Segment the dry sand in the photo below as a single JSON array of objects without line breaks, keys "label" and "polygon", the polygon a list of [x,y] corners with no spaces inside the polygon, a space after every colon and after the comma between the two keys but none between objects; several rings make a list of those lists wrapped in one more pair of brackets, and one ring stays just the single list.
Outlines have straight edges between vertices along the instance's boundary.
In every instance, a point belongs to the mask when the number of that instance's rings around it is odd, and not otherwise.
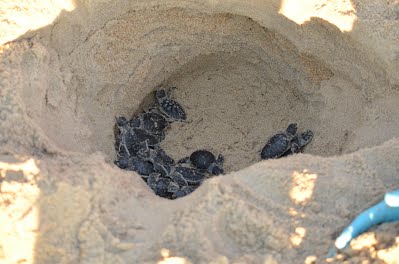
[{"label": "dry sand", "polygon": [[[358,0],[268,1],[76,1],[16,1],[12,3],[2,0],[0,4],[0,128],[0,175],[2,179],[0,197],[0,263],[181,263],[321,263],[338,233],[362,210],[380,200],[385,192],[399,186],[399,39],[399,1]],[[195,193],[172,202],[155,196],[136,173],[119,170],[112,162],[115,157],[113,127],[116,115],[132,116],[152,101],[152,91],[160,84],[176,86],[173,95],[186,109],[189,123],[173,123],[162,146],[177,160],[202,147],[224,155],[227,175],[206,181]],[[354,263],[399,263],[399,244],[398,223],[380,226],[355,240],[351,248],[332,261]],[[291,122],[297,122],[301,130],[312,129],[316,136],[303,154],[272,161],[259,162],[259,151],[272,134],[285,128]]]}]

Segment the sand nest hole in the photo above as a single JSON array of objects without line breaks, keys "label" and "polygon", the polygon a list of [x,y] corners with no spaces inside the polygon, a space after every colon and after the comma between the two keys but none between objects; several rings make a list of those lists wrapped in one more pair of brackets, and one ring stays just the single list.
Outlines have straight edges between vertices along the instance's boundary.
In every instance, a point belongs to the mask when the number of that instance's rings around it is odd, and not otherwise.
[{"label": "sand nest hole", "polygon": [[[268,30],[247,17],[225,14],[209,15],[179,9],[161,10],[152,9],[139,12],[130,11],[117,19],[108,21],[99,29],[94,31],[85,39],[74,38],[73,44],[62,38],[65,34],[62,21],[53,27],[51,41],[43,49],[51,55],[37,59],[37,54],[41,52],[40,45],[33,45],[31,52],[36,54],[36,58],[26,56],[27,62],[37,63],[36,80],[41,83],[40,88],[30,86],[25,88],[23,97],[29,107],[30,114],[52,141],[62,149],[87,153],[101,151],[107,154],[111,163],[115,159],[114,132],[115,117],[122,115],[130,118],[147,105],[154,89],[160,85],[177,87],[172,94],[186,110],[188,123],[173,123],[161,145],[176,161],[198,149],[207,149],[225,156],[225,168],[227,172],[240,169],[260,160],[259,152],[269,137],[278,131],[285,129],[290,122],[297,122],[300,130],[311,129],[315,134],[313,141],[306,149],[306,153],[323,156],[338,155],[381,143],[399,134],[397,125],[399,110],[395,105],[399,99],[383,79],[380,67],[370,67],[369,62],[356,47],[355,43],[336,29],[324,29],[331,38],[325,40],[313,39],[321,45],[338,45],[345,53],[336,52],[331,61],[322,60],[315,55],[302,52],[282,34]],[[33,75],[31,66],[24,70],[26,76]],[[36,96],[32,99],[33,90]]]}]

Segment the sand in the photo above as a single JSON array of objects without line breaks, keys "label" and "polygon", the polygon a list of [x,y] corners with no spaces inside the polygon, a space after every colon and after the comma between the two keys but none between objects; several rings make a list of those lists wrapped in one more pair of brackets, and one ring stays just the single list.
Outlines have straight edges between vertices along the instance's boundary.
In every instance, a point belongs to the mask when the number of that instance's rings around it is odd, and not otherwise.
[{"label": "sand", "polygon": [[[0,144],[0,175],[2,179],[0,197],[0,263],[169,263],[322,263],[338,233],[361,211],[379,201],[387,191],[398,188],[399,162],[399,30],[399,1],[301,1],[237,1],[98,1],[76,2],[43,0],[32,3],[28,1],[0,2]],[[136,173],[119,170],[113,163],[115,157],[113,126],[117,115],[132,116],[153,102],[153,91],[158,85],[177,86],[172,95],[187,109],[188,123],[173,123],[161,145],[177,160],[203,147],[224,155],[226,175],[207,180],[195,193],[172,202],[155,196]],[[374,229],[355,240],[349,249],[338,256],[333,262],[399,263],[398,223],[390,223]],[[278,131],[284,130],[290,122],[298,123],[300,131],[312,129],[316,136],[304,153],[278,160],[260,161],[259,152],[269,137]]]}]

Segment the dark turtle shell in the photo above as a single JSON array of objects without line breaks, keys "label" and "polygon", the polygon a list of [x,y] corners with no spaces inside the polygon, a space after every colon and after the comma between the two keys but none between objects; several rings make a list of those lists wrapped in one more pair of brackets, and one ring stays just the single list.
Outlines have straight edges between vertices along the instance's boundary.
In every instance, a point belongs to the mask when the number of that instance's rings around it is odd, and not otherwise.
[{"label": "dark turtle shell", "polygon": [[154,168],[153,164],[147,161],[145,161],[136,157],[130,157],[128,161],[128,165],[126,169],[136,171],[138,174],[143,175],[148,175],[154,172]]},{"label": "dark turtle shell", "polygon": [[190,161],[192,165],[201,170],[205,170],[209,168],[211,164],[215,162],[216,160],[215,156],[209,151],[205,150],[200,150],[193,152],[190,156]]},{"label": "dark turtle shell", "polygon": [[148,133],[156,135],[159,135],[165,132],[163,131],[169,126],[169,122],[166,120],[165,116],[159,113],[150,111],[152,112],[148,112],[142,113],[138,116],[135,117],[131,119],[129,123],[132,128],[137,128],[145,130]]},{"label": "dark turtle shell", "polygon": [[295,138],[297,130],[297,125],[296,123],[293,123],[289,124],[285,131],[276,134],[272,137],[269,140],[264,147],[261,152],[261,158],[263,159],[278,158],[282,156],[291,146],[291,141]]},{"label": "dark turtle shell", "polygon": [[156,149],[158,151],[157,154],[158,161],[163,163],[164,164],[173,165],[175,164],[175,160],[166,153],[162,148],[158,146]]},{"label": "dark turtle shell", "polygon": [[136,157],[132,157],[128,158],[124,157],[120,157],[119,159],[114,162],[119,168],[129,170],[136,171],[138,174],[146,176],[154,172],[154,167],[152,163],[148,162]]},{"label": "dark turtle shell", "polygon": [[170,183],[170,179],[164,178],[160,178],[156,183],[150,186],[156,195],[166,198],[169,198],[170,196],[168,189]]},{"label": "dark turtle shell", "polygon": [[138,151],[137,150],[137,155],[140,159],[148,161],[152,163],[154,167],[154,170],[159,173],[163,176],[165,176],[169,175],[175,162],[174,159],[167,155],[166,152],[160,147],[158,146],[154,149],[150,147],[144,147]]},{"label": "dark turtle shell", "polygon": [[185,196],[191,193],[197,188],[199,187],[197,186],[185,186],[183,187],[179,190],[173,193],[172,198],[173,199],[180,198]]},{"label": "dark turtle shell", "polygon": [[184,178],[181,174],[174,172],[168,175],[173,181],[179,185],[179,187],[183,187],[188,185],[187,181]]},{"label": "dark turtle shell", "polygon": [[142,114],[142,128],[147,131],[154,134],[160,134],[167,128],[169,124],[163,115],[160,114],[155,112],[148,112]]},{"label": "dark turtle shell", "polygon": [[156,92],[156,98],[158,102],[159,106],[159,110],[163,113],[168,117],[176,121],[181,121],[186,120],[186,114],[184,108],[177,102],[169,97],[167,93],[164,89],[158,89]]},{"label": "dark turtle shell", "polygon": [[177,121],[186,120],[186,114],[182,106],[177,102],[171,99],[166,99],[161,102],[160,103],[160,110],[168,117],[172,118],[172,119]]},{"label": "dark turtle shell", "polygon": [[287,136],[283,133],[280,133],[275,135],[268,141],[264,147],[261,152],[261,158],[264,159],[270,159],[277,158],[281,156],[289,149],[291,145],[290,141]]},{"label": "dark turtle shell", "polygon": [[180,190],[180,186],[176,183],[177,182],[171,181],[168,186],[168,192],[173,193],[174,193]]},{"label": "dark turtle shell", "polygon": [[155,162],[153,163],[154,169],[155,171],[159,173],[163,176],[165,177],[169,175],[171,173],[172,169],[172,165],[168,164],[164,164],[160,162]]},{"label": "dark turtle shell", "polygon": [[160,137],[152,134],[142,129],[137,128],[133,128],[132,131],[132,133],[135,139],[135,144],[142,143],[146,141],[149,146],[153,146],[158,144],[160,141]]},{"label": "dark turtle shell", "polygon": [[161,177],[161,175],[156,173],[151,173],[147,179],[147,183],[149,187],[153,190],[156,195],[166,198],[170,198],[171,195],[169,194],[168,189],[171,179],[167,178]]}]

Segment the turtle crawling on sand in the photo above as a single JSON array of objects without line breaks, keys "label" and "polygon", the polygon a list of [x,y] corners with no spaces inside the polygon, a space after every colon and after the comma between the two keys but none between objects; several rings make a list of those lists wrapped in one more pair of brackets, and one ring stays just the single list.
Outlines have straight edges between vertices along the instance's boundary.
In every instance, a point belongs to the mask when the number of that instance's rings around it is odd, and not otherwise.
[{"label": "turtle crawling on sand", "polygon": [[297,135],[297,123],[290,123],[286,130],[278,133],[271,137],[263,148],[261,152],[261,159],[274,159],[292,154],[297,153],[305,146],[310,143],[313,138],[314,133],[310,130],[305,131],[301,135]]},{"label": "turtle crawling on sand", "polygon": [[268,159],[272,158],[273,159],[278,158],[284,154],[285,152],[291,148],[291,142],[294,137],[295,137],[297,130],[297,123],[293,123],[288,126],[286,130],[278,133],[271,137],[263,148],[261,152],[261,158],[264,159]]},{"label": "turtle crawling on sand", "polygon": [[171,98],[169,94],[171,89],[175,89],[173,87],[167,90],[161,87],[156,90],[155,96],[157,101],[159,105],[159,109],[166,117],[172,121],[185,121],[186,119],[186,114],[182,106],[176,101],[172,99]]},{"label": "turtle crawling on sand", "polygon": [[199,170],[204,172],[206,171],[211,174],[214,175],[219,175],[224,173],[223,167],[224,159],[224,158],[220,153],[217,158],[216,158],[214,154],[207,150],[198,150],[194,152],[190,155],[191,156],[182,159],[177,163],[182,164],[187,164],[191,165]]}]

